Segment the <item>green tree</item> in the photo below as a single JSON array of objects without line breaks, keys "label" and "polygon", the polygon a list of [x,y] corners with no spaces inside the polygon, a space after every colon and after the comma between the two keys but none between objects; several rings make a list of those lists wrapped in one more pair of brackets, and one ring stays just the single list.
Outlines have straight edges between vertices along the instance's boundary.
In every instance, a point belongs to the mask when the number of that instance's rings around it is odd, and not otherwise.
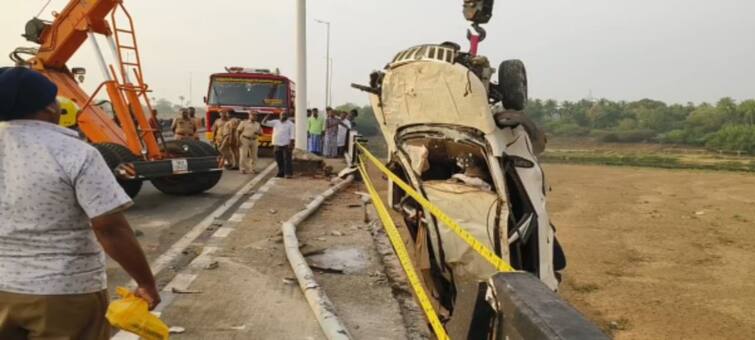
[{"label": "green tree", "polygon": [[751,126],[755,125],[755,100],[747,100],[740,103],[737,109],[743,119],[743,121],[746,125]]},{"label": "green tree", "polygon": [[739,125],[728,125],[711,136],[706,144],[707,147],[730,152],[736,152],[755,153],[755,126]]},{"label": "green tree", "polygon": [[180,107],[174,104],[168,100],[164,98],[160,98],[153,104],[153,108],[157,110],[161,118],[165,118],[172,117],[176,116],[178,111],[179,111]]},{"label": "green tree", "polygon": [[358,115],[355,120],[358,132],[366,137],[372,137],[380,134],[380,128],[377,120],[375,117],[373,108],[369,105],[362,107],[352,103],[346,103],[335,108],[335,110],[349,112],[355,109],[358,111]]},{"label": "green tree", "polygon": [[738,123],[742,122],[742,117],[739,116],[737,104],[731,97],[726,97],[719,100],[716,105],[716,109],[719,115],[728,123]]},{"label": "green tree", "polygon": [[623,118],[619,123],[617,127],[619,131],[628,131],[633,130],[638,128],[638,125],[636,120],[632,118]]}]

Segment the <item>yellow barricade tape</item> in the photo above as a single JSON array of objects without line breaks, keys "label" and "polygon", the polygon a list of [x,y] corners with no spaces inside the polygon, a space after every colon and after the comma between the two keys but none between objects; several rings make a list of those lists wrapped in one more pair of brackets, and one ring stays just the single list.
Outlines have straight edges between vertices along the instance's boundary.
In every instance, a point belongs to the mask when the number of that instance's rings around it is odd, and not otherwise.
[{"label": "yellow barricade tape", "polygon": [[413,265],[407,250],[398,230],[385,205],[376,190],[367,172],[363,159],[360,156],[359,163],[359,170],[366,186],[372,199],[373,204],[391,242],[402,266],[421,306],[437,338],[441,340],[445,340],[450,339],[437,314],[434,309],[430,300],[422,285]]},{"label": "yellow barricade tape", "polygon": [[416,201],[426,209],[441,222],[456,234],[495,268],[500,272],[512,272],[516,271],[513,267],[478,240],[442,211],[418,193],[408,184],[402,180],[392,172],[378,159],[373,155],[361,144],[357,144],[362,153],[384,174]]}]

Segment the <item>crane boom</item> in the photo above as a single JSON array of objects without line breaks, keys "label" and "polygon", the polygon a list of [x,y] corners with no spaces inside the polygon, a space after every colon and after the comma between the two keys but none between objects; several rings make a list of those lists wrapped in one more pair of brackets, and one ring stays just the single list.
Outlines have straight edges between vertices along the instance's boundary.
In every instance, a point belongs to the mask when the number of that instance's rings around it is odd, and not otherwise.
[{"label": "crane boom", "polygon": [[[126,146],[135,156],[146,154],[149,159],[161,159],[163,155],[153,128],[149,123],[143,108],[152,108],[147,95],[148,89],[143,82],[141,67],[132,20],[129,14],[123,6],[123,0],[71,0],[61,13],[56,14],[52,23],[47,23],[35,18],[27,26],[26,39],[41,44],[34,58],[28,61],[32,68],[41,72],[57,83],[63,97],[72,101],[81,108],[77,118],[78,127],[91,143],[114,143]],[[66,66],[71,57],[80,49],[87,39],[91,40],[95,47],[106,81],[98,88],[107,92],[118,123],[114,122],[109,115],[99,108],[90,105],[92,97],[83,92]],[[116,55],[117,67],[108,67],[100,51],[94,34],[101,34],[109,39]],[[116,12],[119,8],[128,20],[129,27],[117,28]],[[125,49],[136,55],[136,61],[126,61]],[[130,35],[131,43],[118,35]],[[120,44],[123,39],[131,45]],[[112,22],[106,21],[109,15]]]},{"label": "crane boom", "polygon": [[89,1],[71,1],[56,17],[51,26],[43,31],[40,38],[41,46],[35,59],[37,63],[32,62],[32,66],[38,69],[50,68],[59,69],[63,68],[73,55],[86,41],[88,32],[92,32],[108,36],[113,34],[106,20],[107,15],[116,8],[118,1],[114,0],[91,0]]},{"label": "crane boom", "polygon": [[[218,153],[205,143],[192,139],[166,141],[160,128],[147,118],[145,111],[152,109],[149,96],[150,91],[144,80],[133,18],[124,6],[124,0],[69,0],[64,9],[49,22],[35,18],[27,23],[25,39],[38,44],[40,48],[17,48],[10,57],[19,66],[33,68],[52,80],[58,87],[58,100],[65,103],[60,125],[76,130],[100,152],[128,196],[135,197],[141,189],[144,181],[150,181],[158,190],[171,195],[190,195],[202,193],[212,188],[220,181],[223,171]],[[88,39],[91,44],[105,79],[92,94],[87,94],[78,83],[86,72],[81,68],[68,69],[67,63]],[[111,65],[105,60],[95,35],[105,35],[115,56],[115,62]],[[109,97],[113,115],[94,103],[104,92]],[[30,60],[23,59],[22,54],[34,55]]]}]

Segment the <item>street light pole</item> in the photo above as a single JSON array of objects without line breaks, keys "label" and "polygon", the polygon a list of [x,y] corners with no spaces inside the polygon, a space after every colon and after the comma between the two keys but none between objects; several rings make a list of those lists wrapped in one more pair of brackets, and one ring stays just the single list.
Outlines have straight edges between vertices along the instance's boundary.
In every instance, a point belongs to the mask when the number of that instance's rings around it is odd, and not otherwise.
[{"label": "street light pole", "polygon": [[328,107],[331,105],[330,97],[331,99],[331,71],[330,73],[331,67],[330,49],[331,33],[331,23],[327,21],[321,20],[316,19],[316,22],[326,25],[327,37],[326,50],[327,48],[326,55],[326,83],[325,92],[326,90],[325,99],[325,106]]},{"label": "street light pole", "polygon": [[307,117],[306,113],[307,109],[307,60],[306,21],[306,0],[297,0],[297,70],[298,76],[296,84],[296,110],[295,114],[296,132],[295,148],[302,150],[307,150]]}]

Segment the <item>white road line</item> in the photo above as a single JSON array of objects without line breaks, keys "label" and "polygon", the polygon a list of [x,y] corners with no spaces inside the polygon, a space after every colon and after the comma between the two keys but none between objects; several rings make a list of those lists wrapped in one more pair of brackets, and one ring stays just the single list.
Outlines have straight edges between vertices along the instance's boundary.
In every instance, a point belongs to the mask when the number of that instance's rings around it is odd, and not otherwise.
[{"label": "white road line", "polygon": [[237,223],[241,223],[246,215],[242,213],[236,213],[231,216],[228,221],[230,222]]},{"label": "white road line", "polygon": [[274,182],[268,182],[268,183],[261,187],[258,191],[260,193],[265,193],[269,191],[271,187]]},{"label": "white road line", "polygon": [[[271,172],[277,168],[275,164],[271,164],[266,169],[238,191],[230,198],[193,228],[154,261],[151,265],[152,270],[155,274],[159,273],[163,270],[172,262],[181,255],[183,251],[195,241],[206,229],[212,225],[215,220],[219,218],[234,205],[245,195],[249,193],[258,183],[268,176]],[[132,280],[129,286],[135,286],[135,282]]]},{"label": "white road line", "polygon": [[[197,279],[199,270],[210,264],[213,260],[211,255],[217,252],[219,248],[215,246],[206,246],[200,255],[193,259],[184,272],[178,273],[165,287],[161,293],[163,301],[157,308],[158,311],[152,313],[157,315],[168,308],[177,297],[177,295],[172,293],[173,288],[184,291],[189,290],[192,283]],[[120,330],[111,340],[139,340],[137,336]],[[228,227],[221,227],[211,236],[214,238],[222,238],[227,236],[235,229]],[[242,193],[238,198],[235,196],[237,202],[244,192],[248,192],[260,179],[256,178],[248,186],[238,192]],[[248,201],[253,208],[255,202],[262,198],[263,194],[257,194]],[[274,164],[259,175],[263,178],[271,171],[275,168]],[[269,190],[275,182],[271,179],[263,186],[267,188],[265,191]],[[217,214],[218,218],[229,208],[225,208],[222,213]],[[247,214],[239,214],[243,217]],[[233,206],[232,202],[229,206]],[[156,272],[159,271],[152,269]]]},{"label": "white road line", "polygon": [[203,252],[189,264],[189,268],[196,270],[201,269],[206,269],[213,261],[212,255],[220,248],[216,247],[211,247],[209,246],[204,248]]},{"label": "white road line", "polygon": [[195,274],[183,273],[178,273],[175,277],[163,290],[163,292],[171,292],[175,289],[180,291],[184,291],[188,290],[193,281],[199,276]]},{"label": "white road line", "polygon": [[211,236],[214,238],[225,238],[236,229],[233,228],[227,227],[221,227]]},{"label": "white road line", "polygon": [[[249,210],[253,208],[256,202],[250,199],[251,200],[243,204],[239,207],[239,210]],[[255,194],[255,196],[257,195],[259,195],[260,194]],[[253,197],[251,198],[254,198],[254,195]]]}]

